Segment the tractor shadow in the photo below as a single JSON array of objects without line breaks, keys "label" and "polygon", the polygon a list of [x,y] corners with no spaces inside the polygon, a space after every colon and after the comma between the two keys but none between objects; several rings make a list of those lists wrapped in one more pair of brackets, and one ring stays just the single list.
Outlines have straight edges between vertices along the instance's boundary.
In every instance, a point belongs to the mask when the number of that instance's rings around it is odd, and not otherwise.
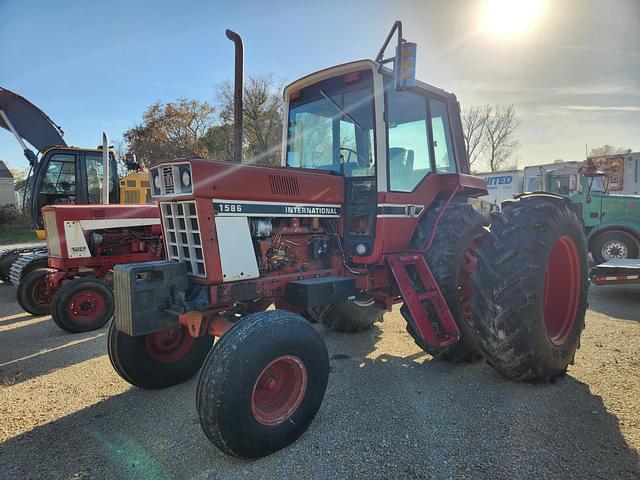
[{"label": "tractor shadow", "polygon": [[34,317],[27,315],[4,323],[0,322],[0,383],[11,385],[44,375],[58,369],[63,368],[103,355],[106,351],[106,326],[99,330],[80,334],[70,334],[57,327],[50,317]]},{"label": "tractor shadow", "polygon": [[635,284],[631,285],[613,285],[597,286],[591,285],[589,292],[589,309],[602,314],[618,319],[640,322],[640,284]]},{"label": "tractor shadow", "polygon": [[346,337],[323,331],[332,360],[329,386],[321,410],[307,432],[288,448],[260,460],[248,461],[227,457],[210,444],[200,429],[194,402],[196,380],[161,391],[142,391],[134,388],[1,443],[0,460],[3,478],[178,478],[220,479],[305,478],[637,478],[640,459],[621,434],[618,419],[608,412],[600,397],[592,394],[588,386],[570,377],[551,385],[515,384],[504,379],[483,363],[461,366],[430,360],[429,356],[417,351],[403,356],[376,353],[375,346],[381,339],[375,332]]}]

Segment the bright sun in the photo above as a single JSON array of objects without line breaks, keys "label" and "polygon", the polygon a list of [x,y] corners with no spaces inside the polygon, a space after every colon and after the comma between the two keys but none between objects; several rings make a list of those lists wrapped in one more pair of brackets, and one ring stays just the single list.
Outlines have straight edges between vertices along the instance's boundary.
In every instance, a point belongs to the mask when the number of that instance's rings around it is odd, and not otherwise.
[{"label": "bright sun", "polygon": [[487,0],[485,5],[484,20],[485,28],[491,33],[502,36],[514,36],[525,33],[529,29],[539,16],[543,8],[544,0]]}]

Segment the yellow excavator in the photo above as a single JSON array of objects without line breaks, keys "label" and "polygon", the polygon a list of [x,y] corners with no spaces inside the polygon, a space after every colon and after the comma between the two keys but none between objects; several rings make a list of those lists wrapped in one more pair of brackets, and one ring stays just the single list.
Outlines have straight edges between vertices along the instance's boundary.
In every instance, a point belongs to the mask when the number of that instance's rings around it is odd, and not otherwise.
[{"label": "yellow excavator", "polygon": [[[150,203],[150,187],[148,173],[142,163],[137,162],[134,155],[126,154],[124,163],[129,173],[119,179],[116,158],[104,135],[103,146],[96,148],[82,148],[70,146],[63,140],[64,132],[45,113],[25,98],[0,86],[0,126],[10,132],[15,137],[30,165],[29,175],[25,186],[23,208],[31,213],[37,237],[41,240],[45,240],[44,226],[41,208],[47,205],[72,204],[80,205],[105,203],[120,204],[139,204]],[[47,251],[46,242],[15,248],[0,249],[0,281],[12,283],[17,286],[24,275],[35,269],[47,266]],[[109,184],[106,192],[102,186]],[[37,154],[27,144],[35,148]]]}]

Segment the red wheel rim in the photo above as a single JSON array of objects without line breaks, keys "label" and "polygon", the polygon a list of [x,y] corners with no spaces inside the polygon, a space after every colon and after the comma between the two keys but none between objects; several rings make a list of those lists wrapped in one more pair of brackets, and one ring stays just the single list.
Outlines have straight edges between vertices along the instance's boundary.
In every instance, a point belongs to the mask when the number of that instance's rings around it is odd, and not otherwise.
[{"label": "red wheel rim", "polygon": [[253,388],[251,404],[254,417],[259,423],[270,426],[279,424],[290,418],[300,405],[307,389],[308,377],[305,365],[298,357],[287,355],[275,359],[264,368],[258,377]]},{"label": "red wheel rim", "polygon": [[190,350],[193,343],[193,337],[186,332],[184,328],[181,327],[173,329],[146,335],[146,346],[149,356],[154,360],[161,363],[172,363],[177,361],[186,356]]},{"label": "red wheel rim", "polygon": [[67,309],[71,319],[75,322],[83,324],[92,322],[98,319],[103,313],[106,303],[104,298],[100,293],[90,290],[86,290],[75,293],[71,299]]},{"label": "red wheel rim", "polygon": [[545,273],[544,286],[544,324],[548,338],[553,344],[559,346],[564,344],[572,332],[576,319],[576,315],[579,303],[581,270],[580,260],[575,243],[569,236],[562,236],[554,245],[549,256]]},{"label": "red wheel rim", "polygon": [[50,305],[50,296],[46,294],[46,277],[44,276],[32,286],[31,296],[36,303],[43,306]]},{"label": "red wheel rim", "polygon": [[477,262],[476,252],[480,247],[482,239],[482,235],[477,235],[467,246],[463,254],[462,260],[460,265],[458,277],[458,295],[462,317],[467,324],[473,325],[473,317],[471,309],[471,301],[475,293],[475,291],[471,277],[477,270]]}]

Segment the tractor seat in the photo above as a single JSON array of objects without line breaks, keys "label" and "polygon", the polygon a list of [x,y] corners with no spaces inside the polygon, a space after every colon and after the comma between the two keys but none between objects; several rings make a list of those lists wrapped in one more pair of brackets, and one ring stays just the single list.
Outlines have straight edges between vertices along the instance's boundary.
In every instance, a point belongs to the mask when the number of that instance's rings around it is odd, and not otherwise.
[{"label": "tractor seat", "polygon": [[391,189],[402,191],[411,191],[415,185],[413,181],[414,171],[414,150],[401,147],[391,147],[389,150],[389,162]]}]

